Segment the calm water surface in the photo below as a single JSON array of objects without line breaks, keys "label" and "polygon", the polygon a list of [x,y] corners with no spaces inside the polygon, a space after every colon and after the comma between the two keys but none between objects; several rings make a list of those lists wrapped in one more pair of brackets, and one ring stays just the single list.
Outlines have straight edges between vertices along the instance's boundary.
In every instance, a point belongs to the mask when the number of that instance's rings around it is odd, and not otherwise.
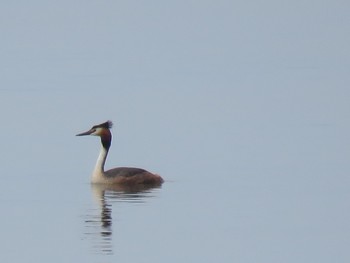
[{"label": "calm water surface", "polygon": [[[157,1],[33,1],[1,1],[0,6],[0,27],[2,38],[0,45],[0,177],[1,181],[0,202],[0,262],[92,262],[174,262],[307,263],[350,262],[350,166],[349,47],[350,1],[284,1]],[[165,179],[164,186],[154,189],[113,189],[90,186],[89,179],[100,148],[99,138],[78,138],[74,135],[108,119],[114,121],[113,140],[106,167],[129,166],[143,168],[159,174]]]},{"label": "calm water surface", "polygon": [[[118,249],[113,242],[113,229],[117,232],[114,239],[118,240],[118,224],[122,226],[121,218],[118,218],[118,207],[119,207],[124,203],[132,205],[142,205],[146,203],[148,199],[156,198],[156,193],[154,189],[140,189],[141,187],[134,189],[127,187],[126,188],[118,186],[110,186],[92,185],[92,194],[97,206],[88,211],[85,222],[86,232],[86,239],[90,241],[93,245],[92,252],[98,255],[114,255],[114,247],[118,252]],[[113,222],[117,223],[117,227],[113,228]],[[117,210],[117,211],[113,213],[113,209]],[[114,214],[117,218],[113,219]]]},{"label": "calm water surface", "polygon": [[[92,186],[88,183],[89,173],[85,174],[78,172],[94,166],[75,154],[81,150],[68,147],[72,152],[67,155],[78,160],[76,166],[63,155],[50,166],[17,166],[17,175],[12,169],[15,165],[10,162],[4,164],[3,185],[0,197],[3,214],[1,221],[2,243],[1,261],[22,262],[48,261],[52,262],[73,261],[96,262],[164,262],[194,261],[211,262],[217,260],[224,262],[255,262],[258,258],[260,262],[308,262],[316,258],[321,262],[328,262],[335,258],[344,263],[348,255],[347,249],[349,208],[346,201],[349,197],[347,176],[336,167],[342,164],[342,157],[335,154],[330,159],[326,152],[319,153],[321,147],[330,149],[336,141],[344,141],[339,137],[331,143],[323,141],[317,149],[315,144],[304,140],[303,145],[284,143],[290,151],[298,149],[298,154],[292,153],[287,160],[268,150],[269,155],[261,156],[262,162],[253,161],[240,164],[234,160],[230,163],[221,162],[222,154],[231,154],[243,162],[245,158],[239,157],[240,153],[234,154],[234,148],[239,148],[243,145],[238,142],[232,150],[218,151],[209,158],[199,160],[200,152],[192,151],[196,158],[183,158],[183,166],[175,166],[171,169],[159,165],[159,170],[169,171],[163,175],[166,181],[161,188],[149,189],[128,189]],[[318,126],[300,131],[300,135],[310,135],[310,140],[316,141],[335,132],[329,127]],[[93,161],[99,142],[92,138],[91,151],[82,155]],[[280,142],[274,137],[266,137],[271,148],[276,148]],[[29,156],[22,162],[36,164],[42,161],[33,156]],[[79,148],[86,142],[74,142],[75,138],[71,135],[70,143]],[[67,168],[60,165],[65,162],[77,173],[68,173]],[[44,160],[53,158],[47,155]],[[61,154],[51,153],[56,157]]]}]

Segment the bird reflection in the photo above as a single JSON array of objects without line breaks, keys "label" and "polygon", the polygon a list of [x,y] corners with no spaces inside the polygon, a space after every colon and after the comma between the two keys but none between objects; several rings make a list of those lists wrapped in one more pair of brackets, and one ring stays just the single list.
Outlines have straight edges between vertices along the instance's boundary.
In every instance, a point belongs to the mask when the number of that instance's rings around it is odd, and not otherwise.
[{"label": "bird reflection", "polygon": [[145,203],[146,199],[154,197],[155,189],[160,187],[152,187],[143,185],[133,186],[109,185],[104,185],[92,184],[91,187],[93,198],[97,203],[99,205],[97,214],[96,209],[90,210],[87,216],[88,220],[85,220],[86,229],[85,234],[91,237],[94,243],[93,248],[94,252],[98,254],[113,254],[113,230],[112,225],[113,221],[112,216],[112,205],[117,202],[138,203]]}]

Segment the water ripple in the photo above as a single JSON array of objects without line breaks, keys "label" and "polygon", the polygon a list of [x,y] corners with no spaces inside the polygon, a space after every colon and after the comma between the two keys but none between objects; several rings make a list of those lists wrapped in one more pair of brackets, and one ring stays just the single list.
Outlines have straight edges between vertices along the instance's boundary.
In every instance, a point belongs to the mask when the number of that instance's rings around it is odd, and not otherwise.
[{"label": "water ripple", "polygon": [[85,216],[85,227],[84,234],[87,239],[91,240],[92,246],[92,252],[96,254],[113,255],[113,229],[112,225],[113,223],[112,212],[113,204],[118,203],[143,204],[147,202],[147,200],[151,199],[157,196],[157,191],[159,188],[154,188],[142,186],[134,187],[108,186],[100,185],[92,185],[91,189],[94,200],[98,205],[96,208],[88,210]]}]

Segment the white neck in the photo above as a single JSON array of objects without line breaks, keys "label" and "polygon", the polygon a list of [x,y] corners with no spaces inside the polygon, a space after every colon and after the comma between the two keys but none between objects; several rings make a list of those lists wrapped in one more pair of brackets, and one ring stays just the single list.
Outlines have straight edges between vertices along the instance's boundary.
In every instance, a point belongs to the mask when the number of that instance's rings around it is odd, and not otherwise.
[{"label": "white neck", "polygon": [[94,182],[96,183],[104,181],[104,167],[108,152],[109,151],[102,146],[96,163],[92,176],[92,182]]}]

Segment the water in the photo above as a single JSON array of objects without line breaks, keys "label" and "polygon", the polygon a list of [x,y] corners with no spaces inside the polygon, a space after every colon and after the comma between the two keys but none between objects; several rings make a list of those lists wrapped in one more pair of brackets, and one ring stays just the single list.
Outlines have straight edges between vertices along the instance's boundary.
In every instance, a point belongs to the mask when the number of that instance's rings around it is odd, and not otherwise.
[{"label": "water", "polygon": [[[0,262],[270,262],[349,262],[350,215],[349,203],[349,133],[349,38],[348,34],[349,4],[331,1],[318,4],[305,0],[302,6],[296,3],[230,1],[122,2],[56,2],[31,1],[23,3],[2,3],[0,9],[3,40],[0,44],[0,59],[1,177]],[[98,154],[100,141],[94,137],[75,138],[76,134],[109,119],[114,121],[113,140],[106,167],[136,166],[159,174],[166,180],[162,187],[153,189],[105,189],[90,185],[90,175]]]}]

